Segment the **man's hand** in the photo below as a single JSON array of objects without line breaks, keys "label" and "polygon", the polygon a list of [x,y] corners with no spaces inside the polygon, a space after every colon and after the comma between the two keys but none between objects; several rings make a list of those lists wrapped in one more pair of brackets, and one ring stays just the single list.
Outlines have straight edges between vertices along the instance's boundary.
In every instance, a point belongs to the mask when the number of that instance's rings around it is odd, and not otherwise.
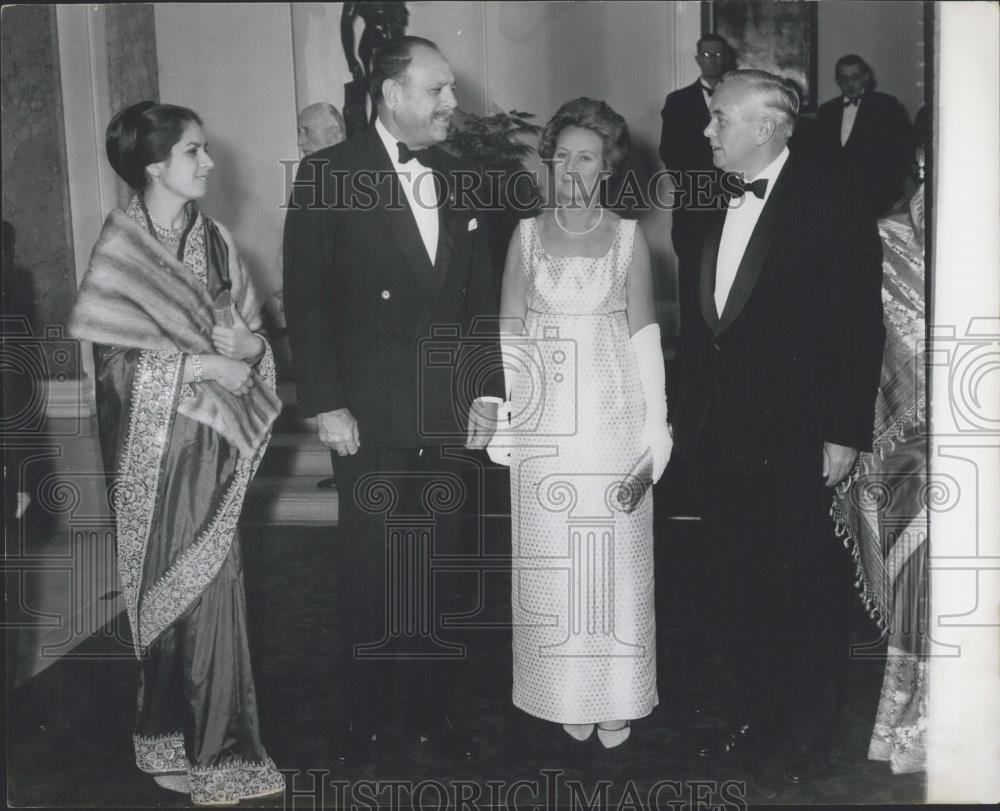
[{"label": "man's hand", "polygon": [[357,422],[347,407],[327,412],[320,413],[316,415],[319,439],[340,456],[356,454],[361,446]]},{"label": "man's hand", "polygon": [[823,451],[823,470],[824,482],[827,487],[833,487],[845,477],[851,470],[858,455],[858,450],[853,448],[825,441]]},{"label": "man's hand", "polygon": [[497,428],[499,403],[485,400],[480,398],[471,403],[468,419],[466,449],[485,449]]}]

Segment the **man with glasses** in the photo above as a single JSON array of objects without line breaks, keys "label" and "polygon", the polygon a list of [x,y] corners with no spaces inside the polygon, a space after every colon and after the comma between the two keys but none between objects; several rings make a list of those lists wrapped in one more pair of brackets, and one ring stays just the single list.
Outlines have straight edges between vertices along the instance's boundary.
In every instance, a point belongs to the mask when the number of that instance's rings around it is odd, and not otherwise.
[{"label": "man with glasses", "polygon": [[816,159],[847,180],[853,201],[866,216],[873,219],[880,217],[901,197],[907,167],[910,124],[904,108],[894,96],[875,91],[872,70],[863,58],[855,54],[847,54],[836,61],[835,77],[842,94],[821,105],[818,111],[814,131]]}]

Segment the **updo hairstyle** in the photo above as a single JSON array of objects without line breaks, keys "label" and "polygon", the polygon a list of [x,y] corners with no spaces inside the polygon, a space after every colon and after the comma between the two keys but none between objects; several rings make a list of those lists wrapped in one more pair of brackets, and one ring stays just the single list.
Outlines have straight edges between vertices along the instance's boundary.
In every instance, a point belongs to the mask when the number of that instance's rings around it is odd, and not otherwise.
[{"label": "updo hairstyle", "polygon": [[122,110],[111,119],[106,132],[106,149],[109,162],[118,175],[134,190],[142,191],[150,181],[144,168],[151,164],[165,161],[169,156],[174,145],[180,140],[187,125],[193,122],[203,127],[202,119],[192,110],[185,107],[142,100]]}]

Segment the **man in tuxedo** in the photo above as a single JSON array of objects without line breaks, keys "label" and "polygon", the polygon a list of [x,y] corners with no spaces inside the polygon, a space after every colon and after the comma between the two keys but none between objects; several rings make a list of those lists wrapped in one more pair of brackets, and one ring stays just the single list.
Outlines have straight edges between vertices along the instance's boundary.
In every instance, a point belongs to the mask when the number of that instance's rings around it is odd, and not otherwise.
[{"label": "man in tuxedo", "polygon": [[[705,215],[715,199],[713,192],[717,177],[713,164],[711,151],[703,132],[709,121],[709,102],[714,89],[733,63],[733,53],[727,41],[720,35],[709,33],[698,40],[696,58],[701,74],[695,82],[668,95],[661,113],[662,125],[659,155],[666,169],[670,171],[676,187],[685,196],[677,198],[678,206],[673,210],[671,238],[678,261],[678,304],[681,323],[697,311],[698,270],[701,244],[707,219]],[[700,211],[694,196],[700,188],[704,197]],[[671,390],[676,395],[676,375],[671,375]]]},{"label": "man in tuxedo", "polygon": [[712,96],[707,136],[717,168],[743,176],[745,186],[724,178],[723,187],[740,187],[710,225],[702,254],[698,315],[683,326],[681,390],[672,418],[675,459],[693,460],[703,526],[716,560],[718,582],[706,599],[720,600],[737,687],[723,734],[697,748],[700,756],[725,756],[774,738],[787,746],[786,776],[795,783],[824,767],[834,727],[838,669],[847,658],[845,611],[850,590],[848,557],[829,526],[830,488],[847,476],[860,450],[870,450],[884,336],[881,305],[881,248],[874,221],[858,216],[833,177],[788,151],[800,100],[792,83],[764,71],[738,70],[726,75]]},{"label": "man in tuxedo", "polygon": [[456,101],[452,68],[432,41],[410,36],[386,43],[375,57],[370,90],[378,116],[372,128],[344,142],[315,152],[302,161],[287,213],[284,238],[286,313],[300,408],[304,415],[316,415],[320,439],[331,448],[340,505],[334,572],[343,627],[345,692],[336,697],[348,712],[335,752],[340,762],[368,763],[371,742],[393,714],[393,692],[402,693],[403,720],[416,741],[436,746],[440,755],[462,759],[475,757],[475,744],[452,716],[453,693],[464,654],[441,620],[465,609],[470,598],[460,574],[433,566],[433,557],[476,554],[477,536],[462,521],[478,491],[465,483],[471,460],[462,448],[483,449],[491,437],[504,387],[497,329],[477,336],[481,318],[496,318],[497,295],[482,221],[458,204],[450,181],[460,164],[435,145],[445,140]]},{"label": "man in tuxedo", "polygon": [[907,167],[910,125],[905,110],[895,97],[873,90],[873,73],[864,59],[853,53],[836,60],[835,77],[842,94],[820,106],[813,129],[813,137],[816,156],[819,161],[846,179],[855,205],[867,216],[874,219],[882,216],[901,196]]}]

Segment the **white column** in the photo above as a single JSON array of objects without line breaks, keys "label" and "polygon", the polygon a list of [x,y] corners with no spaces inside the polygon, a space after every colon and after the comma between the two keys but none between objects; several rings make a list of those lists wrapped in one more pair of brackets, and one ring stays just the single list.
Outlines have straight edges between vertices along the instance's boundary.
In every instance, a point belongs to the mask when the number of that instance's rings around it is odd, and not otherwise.
[{"label": "white column", "polygon": [[697,41],[701,34],[701,3],[694,0],[684,0],[673,3],[674,19],[673,42],[674,76],[674,85],[668,90],[675,90],[693,83],[701,75],[695,59]]},{"label": "white column", "polygon": [[[69,196],[68,204],[72,233],[76,279],[79,284],[87,268],[91,251],[107,215],[117,205],[115,176],[106,158],[104,132],[111,115],[109,101],[104,13],[102,5],[61,5],[56,6],[57,32],[63,107]],[[93,391],[94,364],[89,342],[81,346],[82,367],[86,377],[79,389],[74,383],[63,387],[54,381],[49,384],[50,416],[74,416],[78,393],[83,416],[94,414]],[[75,403],[66,402],[69,395]]]},{"label": "white column", "polygon": [[931,481],[957,494],[955,505],[930,512],[932,635],[940,644],[958,646],[958,655],[931,658],[927,773],[929,802],[987,803],[1000,801],[1000,529],[996,495],[1000,489],[1000,274],[998,159],[1000,144],[997,126],[1000,24],[1000,7],[993,3],[938,3],[937,7],[939,56],[936,96],[935,208],[932,348]]}]

